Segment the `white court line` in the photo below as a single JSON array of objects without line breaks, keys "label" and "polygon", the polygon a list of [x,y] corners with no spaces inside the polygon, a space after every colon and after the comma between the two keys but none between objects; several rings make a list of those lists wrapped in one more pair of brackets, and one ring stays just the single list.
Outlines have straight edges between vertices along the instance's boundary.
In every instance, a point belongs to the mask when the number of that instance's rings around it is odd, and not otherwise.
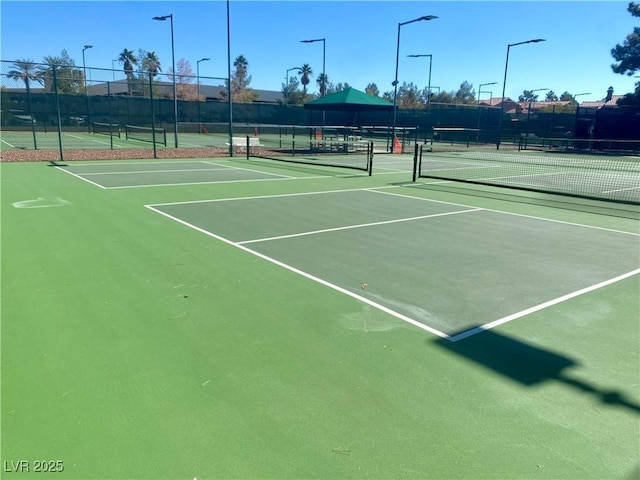
[{"label": "white court line", "polygon": [[82,140],[86,140],[84,138],[76,135],[68,134],[70,133],[65,133],[65,135],[70,137]]},{"label": "white court line", "polygon": [[374,226],[412,221],[464,213],[468,213],[483,210],[480,208],[442,213],[418,216],[404,218],[384,221],[375,222],[331,228],[286,235],[262,238],[251,240],[237,242],[238,245],[243,245],[253,243],[299,237],[324,233]]},{"label": "white court line", "polygon": [[225,170],[225,168],[205,168],[197,169],[179,169],[157,170],[130,171],[122,171],[100,172],[96,172],[82,173],[81,175],[93,176],[94,175],[122,175],[136,174],[159,173],[189,172],[210,171],[216,171]]},{"label": "white court line", "polygon": [[80,179],[86,182],[98,187],[102,189],[106,189],[107,188],[97,183],[91,181],[85,178],[66,169],[58,166],[56,166],[56,169],[63,171],[68,174]]},{"label": "white court line", "polygon": [[[110,187],[102,187],[106,189],[130,189],[137,188],[160,187],[172,187],[193,185],[214,184],[225,184],[249,182],[276,181],[298,180],[300,178],[292,177],[287,177],[283,178],[250,179],[228,180],[213,181],[193,182],[170,183],[164,184],[133,185],[118,186]],[[188,204],[192,202],[184,202]]]},{"label": "white court line", "polygon": [[[607,228],[559,220],[551,219],[529,215],[486,208],[483,208],[484,211],[532,219],[549,222],[557,223],[574,226],[623,234],[636,236],[640,236],[640,233],[630,232]],[[469,208],[476,208],[476,207],[464,204],[429,199],[391,192],[379,191],[379,189],[371,188],[365,190],[381,194],[397,196],[430,202],[439,203]]]},{"label": "white court line", "polygon": [[[354,189],[346,189],[328,190],[312,192],[305,192],[270,195],[264,195],[245,197],[231,197],[216,199],[200,200],[176,202],[161,203],[153,204],[153,206],[163,206],[182,205],[196,203],[202,203],[232,201],[263,199],[280,198],[284,197],[301,196],[325,194],[364,191],[368,189],[356,188]],[[393,187],[380,187],[383,188],[396,188],[395,186]],[[318,178],[316,177],[301,177],[304,178]],[[467,207],[471,209],[476,207]],[[295,178],[302,178],[300,177],[292,177]]]},{"label": "white court line", "polygon": [[349,296],[380,310],[410,324],[443,338],[450,339],[450,336],[433,328],[419,322],[376,302],[345,289],[339,286],[312,275],[285,263],[265,255],[232,241],[196,226],[171,215],[156,209],[150,205],[145,205],[145,207],[168,218],[211,237],[242,250],[288,270],[299,275]]},{"label": "white court line", "polygon": [[576,297],[596,290],[636,275],[640,274],[640,269],[636,269],[616,277],[585,288],[543,303],[483,325],[449,337],[448,340],[455,342],[490,329],[504,324],[516,319],[558,304]]},{"label": "white court line", "polygon": [[4,140],[1,141],[7,145],[12,148],[16,148],[15,146]]},{"label": "white court line", "polygon": [[601,192],[603,193],[613,193],[631,190],[635,190],[640,189],[640,186],[636,186],[632,187],[618,189],[605,191]]},{"label": "white court line", "polygon": [[[573,298],[598,289],[625,279],[640,273],[640,269],[635,270],[597,284],[557,298],[458,334],[451,336],[419,322],[389,308],[284,263],[245,247],[243,244],[274,239],[305,235],[299,234],[240,242],[233,242],[157,209],[153,206],[182,205],[186,204],[238,200],[311,195],[345,192],[364,191],[450,205],[465,207],[469,210],[432,215],[438,216],[477,211],[488,211],[545,221],[618,233],[640,236],[639,234],[593,226],[561,221],[526,215],[481,208],[450,202],[426,199],[403,194],[380,191],[380,189],[397,188],[398,187],[379,187],[379,189],[350,189],[276,195],[219,199],[168,203],[151,205],[145,205],[145,207],[193,229],[241,249],[289,270],[361,301],[410,324],[450,341],[458,341],[471,336]],[[350,227],[342,227],[335,229],[328,229],[324,231],[344,229]],[[305,233],[307,234],[318,233],[321,231]]]},{"label": "white court line", "polygon": [[[291,176],[278,174],[267,172],[259,171],[261,170],[250,169],[233,165],[223,165],[227,168],[250,172],[276,176],[284,178],[297,178]],[[211,165],[224,166],[219,164],[215,162],[205,161],[202,163],[206,163]]]}]

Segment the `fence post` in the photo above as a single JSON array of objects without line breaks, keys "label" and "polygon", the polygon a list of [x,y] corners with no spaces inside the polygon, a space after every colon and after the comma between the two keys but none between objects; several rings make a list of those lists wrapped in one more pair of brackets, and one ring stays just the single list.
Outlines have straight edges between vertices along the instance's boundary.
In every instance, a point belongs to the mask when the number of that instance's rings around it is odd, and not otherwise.
[{"label": "fence post", "polygon": [[59,97],[58,93],[57,76],[56,65],[52,65],[53,79],[53,83],[54,95],[56,107],[57,116],[58,138],[60,158],[60,162],[64,161],[63,154],[63,150],[61,126],[61,119]]}]

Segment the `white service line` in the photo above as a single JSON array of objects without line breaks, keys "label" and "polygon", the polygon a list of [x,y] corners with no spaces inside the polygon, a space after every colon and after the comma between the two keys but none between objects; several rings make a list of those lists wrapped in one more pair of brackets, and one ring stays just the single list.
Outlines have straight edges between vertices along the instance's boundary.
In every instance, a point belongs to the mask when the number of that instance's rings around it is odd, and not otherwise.
[{"label": "white service line", "polygon": [[225,170],[225,168],[203,168],[197,169],[179,169],[157,170],[130,171],[121,171],[99,172],[93,172],[83,173],[82,175],[90,176],[97,175],[118,175],[125,174],[123,175],[137,174],[160,173],[188,172],[209,171],[216,171]]},{"label": "white service line", "polygon": [[513,314],[494,321],[478,327],[473,328],[455,335],[448,338],[449,341],[455,342],[498,326],[530,314],[558,304],[576,297],[596,290],[636,275],[640,274],[640,268],[585,288],[551,300]]},{"label": "white service line", "polygon": [[[529,215],[486,208],[481,209],[484,211],[532,219],[575,226],[592,229],[624,234],[629,235],[640,236],[640,233],[622,231],[608,228],[570,222]],[[370,188],[365,190],[377,193],[397,196],[430,202],[440,203],[463,207],[470,208],[476,208],[473,206],[451,202],[449,202],[429,199],[391,192],[380,191],[374,188]]]},{"label": "white service line", "polygon": [[235,165],[221,165],[217,163],[204,161],[203,163],[206,163],[212,165],[219,166],[223,166],[227,168],[239,170],[243,171],[247,171],[255,173],[259,173],[267,175],[271,175],[280,177],[285,178],[297,178],[286,175],[276,174],[257,170],[234,166]]},{"label": "white service line", "polygon": [[171,215],[156,209],[150,205],[145,205],[145,207],[168,218],[211,237],[242,250],[311,280],[321,284],[358,300],[417,327],[445,339],[450,339],[450,336],[433,328],[423,324],[402,314],[369,299],[303,271],[285,263],[248,248],[240,244],[219,236]]},{"label": "white service line", "polygon": [[106,189],[107,188],[97,183],[91,181],[85,178],[66,169],[58,166],[56,166],[56,169],[63,171],[68,174],[80,179],[86,182],[98,187],[102,189]]},{"label": "white service line", "polygon": [[1,141],[7,145],[12,148],[16,148],[15,146],[4,140]]},{"label": "white service line", "polygon": [[339,231],[367,227],[405,222],[445,216],[478,211],[483,210],[480,208],[473,209],[470,209],[457,211],[411,217],[382,221],[339,227],[318,230],[286,235],[256,239],[238,242],[236,243],[239,245],[285,239],[311,235],[323,233]]}]

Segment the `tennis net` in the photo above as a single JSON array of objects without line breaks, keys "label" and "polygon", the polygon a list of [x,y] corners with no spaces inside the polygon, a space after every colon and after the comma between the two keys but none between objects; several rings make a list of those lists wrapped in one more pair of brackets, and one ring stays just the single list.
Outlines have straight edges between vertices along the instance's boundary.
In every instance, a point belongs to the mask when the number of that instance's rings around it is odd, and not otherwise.
[{"label": "tennis net", "polygon": [[438,151],[437,146],[425,144],[421,145],[416,144],[414,159],[413,181],[417,178],[429,178],[495,186],[546,193],[559,194],[584,198],[640,205],[640,155],[607,154],[594,154],[570,152],[512,151]]},{"label": "tennis net", "polygon": [[348,141],[324,138],[319,139],[294,140],[287,142],[279,142],[279,146],[250,146],[247,150],[247,159],[254,158],[301,164],[366,171],[368,175],[372,175],[373,157],[373,141]]},{"label": "tennis net", "polygon": [[135,140],[154,143],[154,140],[156,144],[167,145],[166,136],[166,132],[164,128],[157,128],[129,125],[125,125],[125,138],[128,140]]},{"label": "tennis net", "polygon": [[91,122],[91,129],[93,134],[100,134],[114,136],[121,138],[121,134],[120,129],[118,124],[114,124],[99,122]]}]

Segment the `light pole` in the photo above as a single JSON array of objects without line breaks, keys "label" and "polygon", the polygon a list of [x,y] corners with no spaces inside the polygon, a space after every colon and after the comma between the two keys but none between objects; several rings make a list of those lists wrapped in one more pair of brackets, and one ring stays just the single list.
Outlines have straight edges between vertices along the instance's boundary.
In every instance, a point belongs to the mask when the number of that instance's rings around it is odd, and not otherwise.
[{"label": "light pole", "polygon": [[288,88],[289,86],[289,72],[294,70],[298,70],[298,74],[302,72],[300,67],[291,67],[293,68],[286,69],[286,80],[285,89],[286,95],[285,93],[284,103],[287,104],[288,102],[288,97],[287,99],[289,92]]},{"label": "light pole", "polygon": [[[481,84],[479,86],[478,95],[478,99],[477,103],[479,106],[480,100],[480,94],[484,92],[482,92],[482,88],[483,86],[494,85],[498,83],[499,82],[489,82],[491,83],[487,83]],[[485,91],[484,93],[490,93]]]},{"label": "light pole", "polygon": [[152,18],[153,20],[164,21],[170,19],[171,36],[172,58],[172,67],[174,106],[174,130],[175,148],[178,148],[178,105],[177,96],[176,81],[175,60],[174,37],[173,14],[162,16],[157,16]]},{"label": "light pole", "polygon": [[536,43],[545,41],[545,39],[534,39],[526,41],[512,44],[508,44],[507,51],[503,84],[502,94],[501,101],[501,109],[499,121],[498,131],[498,135],[496,143],[496,148],[499,149],[501,141],[502,129],[502,118],[504,114],[504,101],[506,84],[508,64],[510,48],[513,46],[521,45],[531,43]]},{"label": "light pole", "polygon": [[290,71],[297,70],[299,74],[301,72],[301,68],[299,67],[293,67],[286,70],[286,85],[290,84],[289,83],[289,73]]},{"label": "light pole", "polygon": [[115,62],[116,62],[120,61],[117,59],[113,59],[112,62],[112,68],[113,80],[115,83]]},{"label": "light pole", "polygon": [[[585,95],[589,95],[592,93],[588,92],[586,93],[580,93],[573,95],[574,99],[576,98],[574,97]],[[579,104],[579,102],[575,102]],[[640,76],[639,77],[640,79]]]},{"label": "light pole", "polygon": [[[527,124],[526,122],[527,130],[527,137],[529,134],[529,125],[530,119],[531,107],[533,99],[533,95],[532,98],[529,99],[527,117]],[[536,89],[530,90],[530,94],[531,93],[538,91],[547,91],[551,89],[547,88],[539,88],[541,89]]]},{"label": "light pole", "polygon": [[393,152],[393,146],[395,138],[395,131],[397,115],[397,96],[398,74],[399,55],[400,47],[400,40],[401,26],[420,21],[427,21],[439,18],[432,15],[427,15],[405,22],[398,23],[397,44],[396,52],[395,73],[395,78],[392,83],[394,87],[394,93],[393,116],[391,138],[391,152]]},{"label": "light pole", "polygon": [[479,86],[477,103],[478,111],[478,121],[477,128],[476,143],[479,143],[479,136],[481,120],[481,110],[479,105],[480,103],[480,95],[482,92],[482,88],[483,86],[494,85],[498,83],[496,82],[490,82],[488,83],[480,84]]},{"label": "light pole", "polygon": [[[200,99],[200,83],[199,66],[200,62],[207,61],[211,59],[209,58],[203,58],[199,60],[197,60],[197,90],[198,112],[198,123],[200,124],[201,120],[200,105],[201,100]],[[202,132],[199,129],[200,133]]]},{"label": "light pole", "polygon": [[[432,61],[432,54],[414,54],[410,55],[407,55],[407,57],[417,58],[422,57],[429,57],[429,71],[428,82],[427,91],[429,94],[431,87],[431,83]],[[427,111],[429,108],[430,100],[430,96],[428,93],[427,95]]]},{"label": "light pole", "polygon": [[89,134],[91,130],[89,104],[87,88],[87,77],[86,73],[85,54],[85,50],[93,48],[93,45],[84,45],[82,50],[83,66],[84,86],[84,90],[86,102],[87,120],[87,126]]},{"label": "light pole", "polygon": [[325,63],[326,57],[326,39],[324,38],[317,39],[303,40],[302,39],[301,43],[306,43],[323,42],[323,63],[322,76],[322,80],[320,88],[320,93],[321,97],[324,97],[326,89]]}]

